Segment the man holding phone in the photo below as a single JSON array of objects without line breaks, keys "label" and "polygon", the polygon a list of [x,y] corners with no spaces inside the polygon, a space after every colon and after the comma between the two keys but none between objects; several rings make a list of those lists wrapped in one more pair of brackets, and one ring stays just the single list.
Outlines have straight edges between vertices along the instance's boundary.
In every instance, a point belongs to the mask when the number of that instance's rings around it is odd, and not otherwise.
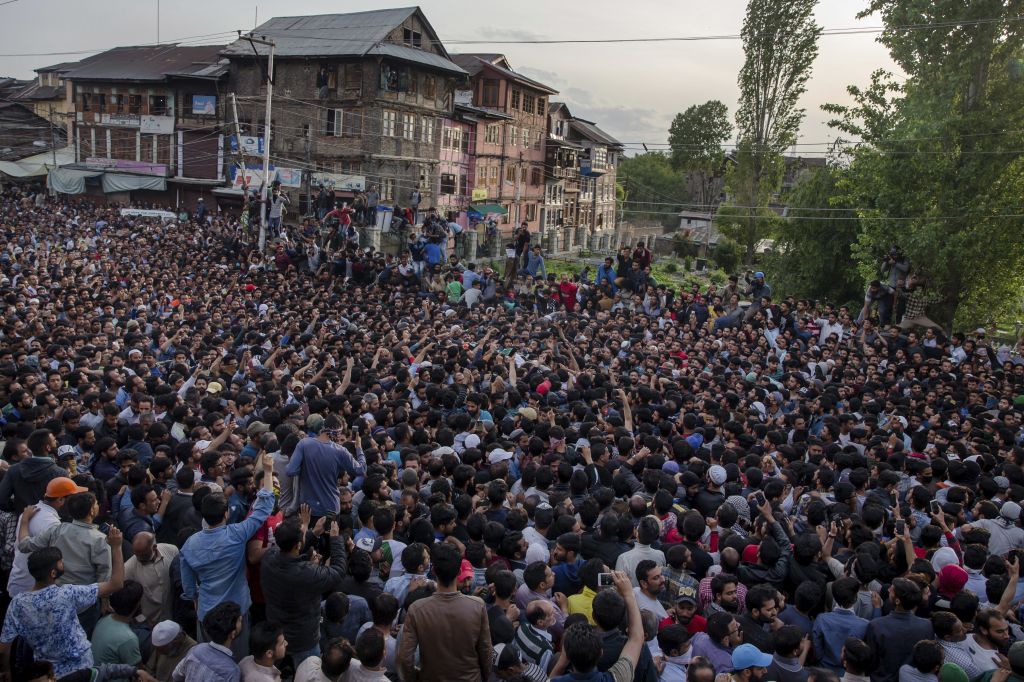
[{"label": "man holding phone", "polygon": [[308,504],[314,521],[330,513],[337,515],[340,509],[340,498],[337,481],[345,472],[352,478],[365,474],[365,460],[358,451],[356,458],[343,447],[333,442],[332,437],[343,433],[344,423],[338,415],[329,415],[322,423],[315,437],[304,438],[298,444],[285,469],[285,474],[298,480],[300,492],[294,504]]}]

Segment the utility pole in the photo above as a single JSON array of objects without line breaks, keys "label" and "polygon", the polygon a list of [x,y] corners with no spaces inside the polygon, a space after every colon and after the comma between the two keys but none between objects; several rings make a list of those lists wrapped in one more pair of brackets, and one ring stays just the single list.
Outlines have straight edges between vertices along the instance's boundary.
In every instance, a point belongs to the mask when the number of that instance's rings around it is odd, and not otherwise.
[{"label": "utility pole", "polygon": [[307,126],[305,138],[305,168],[304,172],[305,178],[305,191],[307,199],[307,208],[306,213],[309,214],[313,213],[313,200],[311,195],[312,185],[311,180],[312,176],[311,165],[311,140],[312,128]]},{"label": "utility pole", "polygon": [[53,167],[55,169],[57,168],[56,147],[56,142],[54,130],[53,115],[53,109],[52,104],[48,104],[48,117],[50,136]]},{"label": "utility pole", "polygon": [[261,219],[258,244],[260,252],[265,252],[267,232],[268,212],[266,203],[269,189],[269,174],[271,139],[271,110],[273,89],[275,41],[264,38],[257,38],[250,35],[245,38],[254,46],[258,44],[270,47],[266,75],[266,91],[264,132],[264,145],[262,175],[261,206]]}]

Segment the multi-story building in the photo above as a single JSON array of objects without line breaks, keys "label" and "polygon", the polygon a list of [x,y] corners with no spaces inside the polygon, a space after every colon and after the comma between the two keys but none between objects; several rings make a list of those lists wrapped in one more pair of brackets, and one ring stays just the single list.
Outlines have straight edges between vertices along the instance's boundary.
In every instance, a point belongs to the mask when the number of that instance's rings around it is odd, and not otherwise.
[{"label": "multi-story building", "polygon": [[547,99],[558,91],[514,71],[506,58],[499,54],[459,54],[452,57],[469,75],[468,89],[459,94],[471,106],[496,115],[480,117],[477,133],[475,188],[487,188],[487,203],[501,206],[503,215],[503,233],[510,233],[513,227],[525,222],[531,231],[540,232],[542,208],[545,202],[545,143],[547,136]]},{"label": "multi-story building", "polygon": [[554,252],[573,250],[576,233],[580,187],[579,156],[583,149],[582,145],[568,139],[570,114],[564,103],[552,102],[549,107],[547,129],[544,221],[543,230],[548,250]]},{"label": "multi-story building", "polygon": [[[421,193],[421,209],[435,204],[439,189],[442,118],[453,115],[455,82],[466,75],[450,58],[420,8],[402,8],[342,14],[274,18],[255,29],[252,34],[274,42],[274,76],[270,152],[272,164],[311,171],[309,191],[315,194],[321,185],[331,188],[340,200],[373,186],[379,191],[382,205],[408,206],[413,191]],[[230,62],[231,89],[238,94],[242,134],[262,135],[268,46],[251,43],[243,37],[223,51]]]},{"label": "multi-story building", "polygon": [[101,176],[103,191],[111,201],[153,200],[176,206],[186,205],[212,187],[223,182],[223,107],[216,84],[227,72],[218,55],[223,46],[195,46],[160,45],[154,46],[113,48],[62,70],[66,82],[67,110],[73,122],[74,167],[59,171],[57,184],[60,191],[85,192],[82,180],[85,175]]},{"label": "multi-story building", "polygon": [[551,142],[567,149],[565,142],[578,146],[578,200],[570,209],[563,209],[563,213],[575,216],[575,230],[562,230],[559,241],[560,250],[568,250],[577,247],[599,250],[615,249],[619,241],[616,234],[616,170],[623,145],[592,122],[572,115],[565,103],[551,103],[548,126]]}]

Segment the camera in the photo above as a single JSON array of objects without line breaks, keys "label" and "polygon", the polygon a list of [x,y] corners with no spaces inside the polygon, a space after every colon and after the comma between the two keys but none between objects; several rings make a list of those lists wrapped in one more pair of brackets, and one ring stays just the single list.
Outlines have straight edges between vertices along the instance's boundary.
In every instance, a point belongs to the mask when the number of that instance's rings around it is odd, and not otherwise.
[{"label": "camera", "polygon": [[614,581],[611,573],[600,573],[598,576],[598,585],[599,589],[603,589],[615,586],[614,585]]}]

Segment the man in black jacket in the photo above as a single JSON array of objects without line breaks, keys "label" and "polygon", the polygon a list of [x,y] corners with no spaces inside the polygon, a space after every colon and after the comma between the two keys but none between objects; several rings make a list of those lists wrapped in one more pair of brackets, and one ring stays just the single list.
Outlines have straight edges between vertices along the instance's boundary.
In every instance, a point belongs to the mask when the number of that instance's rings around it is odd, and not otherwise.
[{"label": "man in black jacket", "polygon": [[47,429],[38,429],[30,434],[26,443],[31,453],[30,457],[12,466],[0,482],[0,510],[21,514],[26,506],[38,503],[43,497],[49,481],[60,476],[67,476],[67,472],[58,466],[53,458],[58,446],[58,442],[53,432]]},{"label": "man in black jacket", "polygon": [[744,560],[738,568],[738,576],[743,585],[756,585],[762,583],[770,583],[777,588],[782,586],[788,574],[789,566],[789,558],[792,553],[789,538],[780,523],[775,519],[770,501],[766,500],[758,509],[767,522],[771,537],[763,539],[755,552],[750,551],[753,560],[748,560],[748,551],[744,551]]},{"label": "man in black jacket", "polygon": [[753,645],[763,652],[769,654],[774,652],[771,626],[777,614],[776,590],[772,585],[762,584],[753,587],[746,593],[745,604],[748,613],[735,617],[742,631],[744,643]]},{"label": "man in black jacket", "polygon": [[267,551],[261,562],[261,585],[266,601],[268,620],[282,625],[288,644],[288,650],[296,667],[307,658],[320,655],[319,640],[320,603],[324,594],[338,590],[347,571],[347,552],[344,538],[340,536],[337,522],[330,523],[329,540],[330,557],[329,566],[315,563],[301,556],[305,530],[296,519],[291,519],[278,526],[275,532],[276,546]]}]

